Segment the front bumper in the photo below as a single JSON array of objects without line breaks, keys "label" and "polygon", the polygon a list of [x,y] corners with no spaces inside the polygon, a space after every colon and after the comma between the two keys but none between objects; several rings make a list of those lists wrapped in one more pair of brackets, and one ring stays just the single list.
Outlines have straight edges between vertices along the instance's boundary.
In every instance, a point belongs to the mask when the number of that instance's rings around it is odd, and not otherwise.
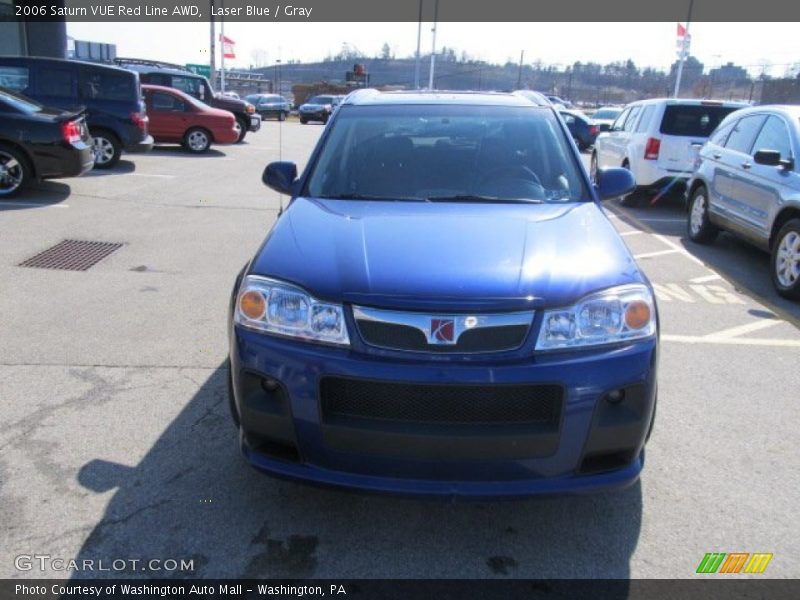
[{"label": "front bumper", "polygon": [[326,120],[330,117],[330,113],[321,109],[320,111],[299,111],[299,117],[307,120],[322,121]]},{"label": "front bumper", "polygon": [[248,131],[251,132],[256,132],[260,130],[262,123],[262,117],[258,114],[250,114],[250,119]]},{"label": "front bumper", "polygon": [[[231,336],[231,368],[235,407],[241,420],[241,447],[251,465],[275,475],[314,483],[378,492],[448,496],[518,496],[571,492],[584,492],[629,485],[637,479],[644,462],[643,446],[652,420],[656,394],[657,340],[651,339],[613,348],[537,356],[509,362],[466,362],[386,359],[357,352],[267,336],[234,325]],[[323,415],[320,381],[332,377],[406,384],[479,386],[556,384],[564,388],[556,439],[538,439],[539,433],[498,428],[468,427],[453,435],[434,424],[412,431],[395,429],[377,421],[332,422]],[[622,388],[629,391],[625,400],[615,406],[606,400],[608,392]],[[271,393],[263,387],[270,379],[280,383]]]}]

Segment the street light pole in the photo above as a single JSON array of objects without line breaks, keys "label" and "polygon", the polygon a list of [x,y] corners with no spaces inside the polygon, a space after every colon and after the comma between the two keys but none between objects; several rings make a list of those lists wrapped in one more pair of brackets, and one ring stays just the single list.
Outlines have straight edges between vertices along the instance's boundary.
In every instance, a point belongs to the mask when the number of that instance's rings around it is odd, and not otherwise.
[{"label": "street light pole", "polygon": [[216,50],[215,29],[213,13],[214,4],[214,0],[210,0],[210,19],[209,21],[210,27],[210,84],[212,90],[216,89],[216,70],[215,66],[216,60]]},{"label": "street light pole", "polygon": [[436,44],[436,36],[438,12],[438,0],[435,0],[434,9],[434,18],[432,32],[432,47],[430,68],[429,77],[429,89],[433,91],[434,83],[435,62]]},{"label": "street light pole", "polygon": [[689,38],[689,31],[694,0],[690,0],[688,16],[685,29],[684,36],[681,48],[678,66],[676,74],[676,79],[673,97],[677,98],[679,93],[683,67],[686,56],[687,45]]},{"label": "street light pole", "polygon": [[415,66],[415,70],[414,89],[420,89],[420,81],[421,53],[420,55],[421,41],[422,13],[423,7],[423,0],[419,0],[418,32]]}]

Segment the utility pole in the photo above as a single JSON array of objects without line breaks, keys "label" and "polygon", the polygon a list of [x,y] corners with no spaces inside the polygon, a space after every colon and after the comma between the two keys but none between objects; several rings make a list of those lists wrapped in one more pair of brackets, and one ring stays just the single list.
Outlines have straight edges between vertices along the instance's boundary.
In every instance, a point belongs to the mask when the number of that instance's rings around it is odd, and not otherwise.
[{"label": "utility pole", "polygon": [[518,73],[517,85],[516,88],[521,90],[522,73],[524,57],[524,48],[521,52]]},{"label": "utility pole", "polygon": [[210,84],[213,91],[215,89],[216,79],[216,69],[215,65],[216,61],[216,50],[215,29],[213,13],[214,5],[214,0],[210,0],[210,20],[209,18],[210,29]]},{"label": "utility pole", "polygon": [[[220,21],[221,41],[222,39],[221,48],[222,49],[221,56],[220,86],[220,91],[224,93],[225,91],[225,45],[224,38],[225,40],[224,25],[224,17],[221,17]],[[224,9],[224,0],[221,0],[223,7]]]},{"label": "utility pole", "polygon": [[421,44],[422,12],[423,8],[423,0],[419,0],[418,32],[417,45],[416,51],[414,89],[418,90],[420,87],[420,80],[421,54],[420,52]]},{"label": "utility pole", "polygon": [[438,13],[438,4],[439,0],[435,0],[434,9],[434,18],[432,32],[432,47],[430,68],[429,77],[429,84],[428,88],[433,91],[434,87],[435,58],[436,48],[436,36]]},{"label": "utility pole", "polygon": [[694,0],[690,0],[688,16],[685,29],[685,33],[681,47],[678,66],[676,75],[676,79],[673,97],[677,98],[679,93],[683,67],[687,52],[687,46],[689,42],[689,30],[691,19],[693,4]]}]

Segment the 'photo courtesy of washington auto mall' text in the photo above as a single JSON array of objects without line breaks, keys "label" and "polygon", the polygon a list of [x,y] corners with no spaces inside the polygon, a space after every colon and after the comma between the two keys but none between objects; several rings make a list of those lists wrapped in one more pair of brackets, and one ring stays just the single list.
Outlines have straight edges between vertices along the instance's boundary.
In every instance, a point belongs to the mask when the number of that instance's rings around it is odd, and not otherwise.
[{"label": "'photo courtesy of washington auto mall' text", "polygon": [[198,0],[0,0],[0,597],[39,600],[106,598],[606,599],[800,598],[800,437],[800,3],[730,0],[528,2],[460,0]]}]

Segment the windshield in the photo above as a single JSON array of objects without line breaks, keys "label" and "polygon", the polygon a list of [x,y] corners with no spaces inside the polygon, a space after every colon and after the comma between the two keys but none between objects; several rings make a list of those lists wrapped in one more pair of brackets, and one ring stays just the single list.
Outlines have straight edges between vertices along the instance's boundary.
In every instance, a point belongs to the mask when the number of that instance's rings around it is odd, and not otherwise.
[{"label": "windshield", "polygon": [[320,104],[318,105],[333,104],[333,97],[329,96],[315,96],[308,101],[309,104]]},{"label": "windshield", "polygon": [[4,104],[9,106],[25,114],[32,114],[40,112],[43,106],[39,104],[15,94],[12,94],[4,90],[0,90],[0,108]]},{"label": "windshield", "polygon": [[589,197],[577,164],[555,115],[549,108],[457,105],[423,105],[357,106],[342,105],[308,179],[307,194],[315,197],[436,200],[445,199],[562,202],[583,200]]},{"label": "windshield", "polygon": [[613,120],[617,118],[622,111],[622,109],[602,109],[597,111],[593,115],[593,119]]}]

